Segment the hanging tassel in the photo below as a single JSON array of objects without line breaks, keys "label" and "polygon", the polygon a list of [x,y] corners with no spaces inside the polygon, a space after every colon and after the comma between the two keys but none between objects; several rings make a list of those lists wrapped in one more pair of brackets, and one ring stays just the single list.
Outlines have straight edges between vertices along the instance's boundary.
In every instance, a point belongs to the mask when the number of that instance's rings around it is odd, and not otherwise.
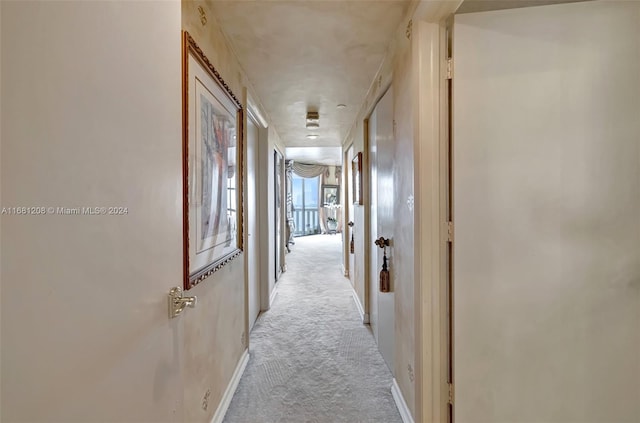
[{"label": "hanging tassel", "polygon": [[380,273],[380,292],[390,292],[390,275],[387,264],[386,249],[385,247],[383,258],[383,264],[382,269]]},{"label": "hanging tassel", "polygon": [[352,231],[352,235],[350,243],[350,253],[353,254],[355,253],[354,236]]}]

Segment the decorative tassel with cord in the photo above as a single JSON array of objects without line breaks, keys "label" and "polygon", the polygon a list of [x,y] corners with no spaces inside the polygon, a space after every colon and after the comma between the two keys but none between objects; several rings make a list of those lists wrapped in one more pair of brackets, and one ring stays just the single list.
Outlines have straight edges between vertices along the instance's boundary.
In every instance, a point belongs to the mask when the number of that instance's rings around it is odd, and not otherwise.
[{"label": "decorative tassel with cord", "polygon": [[355,253],[354,236],[352,230],[352,235],[350,243],[350,253],[353,254]]},{"label": "decorative tassel with cord", "polygon": [[386,252],[386,248],[384,248],[383,261],[382,269],[380,273],[380,292],[390,292],[390,273],[388,269],[387,262]]}]

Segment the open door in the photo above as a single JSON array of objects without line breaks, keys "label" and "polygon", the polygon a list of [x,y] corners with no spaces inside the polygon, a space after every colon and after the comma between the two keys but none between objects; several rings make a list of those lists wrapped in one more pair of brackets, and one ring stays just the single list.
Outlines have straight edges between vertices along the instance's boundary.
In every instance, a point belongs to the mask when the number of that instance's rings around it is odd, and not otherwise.
[{"label": "open door", "polygon": [[455,421],[464,422],[640,422],[640,112],[640,2],[592,1],[585,2],[458,15],[454,23],[453,136],[455,355]]},{"label": "open door", "polygon": [[[393,279],[391,283],[390,292],[381,292],[380,279],[380,273],[383,267],[383,259],[385,252],[389,266],[393,262],[394,198],[393,192],[394,176],[393,170],[394,150],[393,123],[393,100],[392,89],[389,88],[374,109],[368,120],[368,134],[370,174],[370,226],[371,230],[370,237],[370,271],[369,286],[370,324],[379,349],[392,374],[394,373],[395,323],[395,311],[393,287]],[[380,247],[372,242],[381,237],[389,240],[389,246]]]}]

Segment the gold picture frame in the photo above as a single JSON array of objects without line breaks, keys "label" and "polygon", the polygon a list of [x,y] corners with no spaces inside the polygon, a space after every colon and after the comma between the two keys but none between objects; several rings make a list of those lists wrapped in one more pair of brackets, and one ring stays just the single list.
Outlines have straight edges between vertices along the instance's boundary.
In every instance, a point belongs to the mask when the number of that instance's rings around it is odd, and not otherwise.
[{"label": "gold picture frame", "polygon": [[183,31],[182,65],[183,79],[182,93],[183,111],[183,207],[184,289],[191,289],[242,253],[243,192],[243,150],[242,105],[187,31]]},{"label": "gold picture frame", "polygon": [[358,205],[363,205],[363,187],[362,164],[362,152],[358,152],[355,156],[352,161],[352,175],[353,197],[353,204]]}]

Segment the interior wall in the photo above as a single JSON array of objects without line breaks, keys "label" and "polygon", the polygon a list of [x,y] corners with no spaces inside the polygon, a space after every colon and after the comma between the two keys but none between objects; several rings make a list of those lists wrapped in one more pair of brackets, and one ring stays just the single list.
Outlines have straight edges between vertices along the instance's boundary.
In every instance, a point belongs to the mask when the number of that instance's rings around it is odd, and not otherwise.
[{"label": "interior wall", "polygon": [[1,175],[2,207],[127,207],[127,214],[111,215],[64,214],[46,210],[46,214],[16,215],[2,213],[1,221],[2,341],[0,420],[7,422],[170,422],[183,420],[183,381],[182,377],[183,319],[168,319],[167,297],[170,287],[182,285],[182,247],[180,9],[179,2],[95,2],[0,1],[2,114],[1,141]]},{"label": "interior wall", "polygon": [[456,15],[454,31],[454,164],[454,277],[456,421],[585,422],[640,422],[640,117],[640,2],[601,1]]},{"label": "interior wall", "polygon": [[[446,149],[441,148],[442,134],[447,128],[441,121],[441,100],[444,95],[441,74],[444,61],[441,57],[441,29],[444,25],[444,19],[457,9],[462,0],[414,1],[390,43],[386,57],[374,79],[356,120],[343,144],[345,152],[351,141],[361,141],[362,123],[386,88],[392,83],[397,90],[394,117],[397,133],[403,140],[412,139],[412,149],[407,143],[399,147],[403,155],[402,159],[411,157],[419,166],[413,166],[412,185],[415,189],[411,203],[409,190],[398,192],[395,201],[399,206],[413,204],[412,219],[403,223],[409,223],[412,229],[398,227],[397,233],[403,247],[413,236],[413,244],[401,255],[420,258],[413,261],[413,275],[401,265],[409,282],[402,287],[396,303],[396,325],[402,328],[400,334],[396,334],[397,372],[396,376],[399,388],[415,421],[443,421],[446,417],[446,330],[443,322],[446,298],[444,284],[446,241],[445,208],[447,187],[440,182],[446,177]],[[405,303],[408,295],[414,295],[411,304]],[[361,281],[354,280],[354,287]]]},{"label": "interior wall", "polygon": [[394,100],[395,146],[394,153],[394,227],[392,275],[395,294],[395,326],[396,342],[394,375],[407,403],[414,414],[415,394],[415,315],[414,286],[416,282],[414,275],[414,235],[415,231],[414,204],[414,152],[413,148],[414,124],[414,95],[416,91],[413,80],[414,64],[410,41],[405,38],[398,46],[393,80]]},{"label": "interior wall", "polygon": [[[397,153],[395,157],[394,172],[395,182],[393,196],[397,214],[404,218],[398,218],[394,227],[394,247],[393,286],[396,291],[395,300],[395,361],[394,368],[395,376],[403,396],[411,412],[415,414],[415,362],[416,354],[414,342],[415,336],[415,303],[413,295],[415,282],[413,260],[414,237],[413,214],[406,203],[413,194],[413,152],[415,112],[415,93],[412,76],[415,64],[412,60],[411,40],[407,36],[407,28],[418,4],[414,4],[399,26],[394,37],[391,41],[387,55],[374,79],[356,120],[343,144],[345,148],[353,143],[355,152],[363,151],[363,159],[365,204],[368,203],[369,180],[368,169],[368,156],[364,138],[365,132],[363,123],[373,109],[378,100],[390,85],[394,85],[394,116]],[[365,213],[365,206],[355,206],[353,219],[355,224],[356,253],[354,259],[354,285],[360,299],[365,307],[365,314],[371,309],[364,289],[370,278],[378,275],[369,275],[367,267],[370,238],[361,232],[369,232],[368,213]],[[367,227],[366,231],[357,229]]]},{"label": "interior wall", "polygon": [[[198,296],[199,306],[185,314],[185,361],[184,365],[185,389],[185,420],[192,422],[209,422],[215,412],[230,381],[237,364],[248,345],[248,335],[245,331],[245,273],[244,260],[242,256],[235,259],[191,290],[190,294]],[[182,27],[190,33],[236,96],[241,100],[245,89],[269,124],[268,118],[228,43],[218,24],[214,15],[207,2],[182,0]],[[258,149],[258,207],[260,211],[259,219],[266,217],[273,223],[273,196],[266,193],[273,193],[273,158],[265,157],[265,151],[272,150],[278,141],[276,130],[261,131]],[[262,256],[248,259],[260,260],[260,266],[268,265],[270,272],[265,273],[261,266],[260,277],[270,277],[268,281],[262,283],[269,286],[269,290],[260,294],[268,298],[273,288],[274,250],[274,234],[272,229],[264,233],[263,228],[274,228],[259,220],[261,245],[268,241],[268,246],[260,249]],[[267,140],[262,137],[267,132]]]}]

